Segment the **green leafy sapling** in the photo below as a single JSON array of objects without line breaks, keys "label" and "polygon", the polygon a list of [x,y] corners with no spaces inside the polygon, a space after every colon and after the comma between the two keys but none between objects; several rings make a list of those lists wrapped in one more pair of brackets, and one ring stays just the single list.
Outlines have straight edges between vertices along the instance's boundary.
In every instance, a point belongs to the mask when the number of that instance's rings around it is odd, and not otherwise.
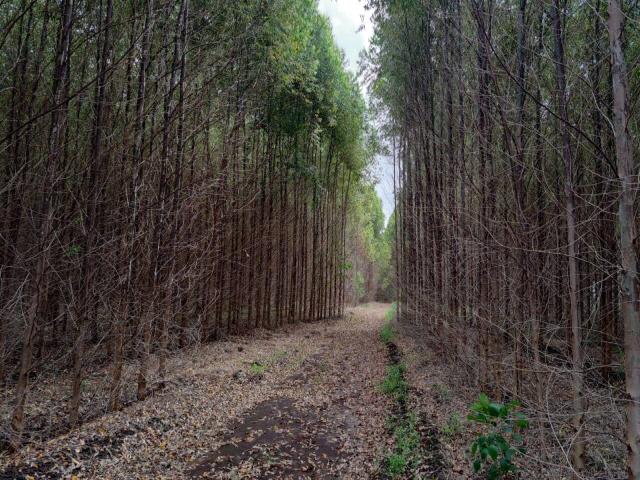
[{"label": "green leafy sapling", "polygon": [[471,451],[474,472],[478,473],[486,468],[487,480],[496,480],[501,479],[517,471],[517,467],[513,462],[515,456],[526,452],[523,446],[524,438],[522,434],[530,425],[523,413],[514,411],[520,406],[516,400],[505,404],[492,402],[486,394],[481,394],[476,402],[472,404],[468,420],[485,427],[486,434],[479,435],[471,445]]}]

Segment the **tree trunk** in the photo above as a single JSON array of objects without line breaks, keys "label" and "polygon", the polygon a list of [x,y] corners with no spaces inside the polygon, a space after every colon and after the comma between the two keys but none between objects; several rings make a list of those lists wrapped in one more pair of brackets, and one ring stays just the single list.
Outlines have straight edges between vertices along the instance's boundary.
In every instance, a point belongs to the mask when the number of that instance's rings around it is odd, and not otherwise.
[{"label": "tree trunk", "polygon": [[569,282],[570,324],[572,336],[571,348],[572,354],[572,375],[574,414],[573,424],[576,431],[572,449],[572,462],[574,469],[578,472],[582,471],[585,466],[584,458],[585,446],[583,427],[585,404],[583,390],[583,369],[582,328],[579,301],[578,271],[576,247],[577,238],[576,230],[575,198],[573,181],[574,177],[574,168],[571,156],[567,107],[563,29],[564,8],[560,5],[561,0],[554,0],[553,10],[553,26],[555,46],[556,81],[560,122],[562,149],[562,158],[564,166],[564,184],[565,210],[567,226],[567,259],[569,270]]},{"label": "tree trunk", "polygon": [[615,139],[618,175],[621,186],[618,214],[619,238],[619,247],[621,255],[622,278],[621,293],[622,313],[624,325],[625,367],[626,389],[628,396],[626,405],[627,421],[627,443],[628,455],[627,464],[629,480],[636,480],[640,478],[640,289],[638,273],[638,261],[634,243],[637,239],[634,211],[637,188],[637,172],[634,172],[633,145],[629,129],[629,91],[626,66],[622,44],[624,15],[619,0],[609,0],[608,10],[609,14],[608,26],[612,65],[612,86],[613,90]]}]

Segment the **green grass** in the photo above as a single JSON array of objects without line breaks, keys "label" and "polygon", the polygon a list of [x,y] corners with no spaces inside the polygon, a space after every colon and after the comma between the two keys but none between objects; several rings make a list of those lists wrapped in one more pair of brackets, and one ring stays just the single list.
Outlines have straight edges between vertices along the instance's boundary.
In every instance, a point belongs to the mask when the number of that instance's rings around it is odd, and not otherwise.
[{"label": "green grass", "polygon": [[[387,476],[392,479],[404,478],[419,466],[421,455],[421,438],[416,426],[416,416],[412,413],[395,417],[390,417],[387,421],[387,427],[393,431],[394,447],[386,454],[382,463]],[[406,366],[404,362],[387,366],[386,374],[380,386],[382,392],[393,397],[395,401],[406,406],[409,386],[405,378]],[[385,314],[386,321],[379,333],[380,340],[386,344],[390,344],[394,337],[393,322],[397,315],[397,304],[393,303],[391,307]]]},{"label": "green grass", "polygon": [[413,470],[418,464],[420,457],[420,435],[416,428],[416,422],[415,415],[411,414],[397,424],[394,429],[394,439],[395,447],[393,451],[389,452],[385,458],[385,462],[386,472],[388,476],[395,479],[403,476],[409,469]]},{"label": "green grass", "polygon": [[383,327],[380,332],[380,338],[382,342],[386,344],[391,342],[394,336],[394,333],[392,325],[390,323],[386,323]]},{"label": "green grass", "polygon": [[388,322],[392,322],[396,318],[397,314],[397,303],[393,302],[390,309],[386,311],[385,316],[386,321]]},{"label": "green grass", "polygon": [[254,377],[259,377],[263,376],[266,370],[266,366],[258,362],[253,362],[250,367],[249,370],[249,374]]},{"label": "green grass", "polygon": [[386,344],[391,343],[394,337],[394,331],[392,323],[396,317],[397,313],[397,304],[394,302],[389,310],[385,314],[386,323],[382,328],[379,335],[382,342]]},{"label": "green grass", "polygon": [[404,377],[404,373],[407,367],[402,363],[392,365],[387,368],[387,373],[381,385],[381,389],[383,393],[393,396],[397,401],[402,401],[406,400],[408,385]]}]

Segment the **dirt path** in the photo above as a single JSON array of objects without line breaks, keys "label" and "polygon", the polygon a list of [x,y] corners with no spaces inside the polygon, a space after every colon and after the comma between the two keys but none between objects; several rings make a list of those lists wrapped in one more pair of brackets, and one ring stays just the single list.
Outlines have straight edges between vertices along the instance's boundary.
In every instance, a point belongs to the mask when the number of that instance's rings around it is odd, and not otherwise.
[{"label": "dirt path", "polygon": [[378,389],[385,372],[385,346],[377,339],[388,305],[371,304],[350,310],[346,319],[320,323],[291,326],[288,332],[260,332],[253,337],[212,344],[185,354],[174,370],[170,387],[158,395],[115,414],[107,415],[69,434],[40,445],[28,447],[0,467],[0,478],[102,478],[106,479],[225,478],[366,479],[374,476],[386,442],[385,420],[391,402]]}]

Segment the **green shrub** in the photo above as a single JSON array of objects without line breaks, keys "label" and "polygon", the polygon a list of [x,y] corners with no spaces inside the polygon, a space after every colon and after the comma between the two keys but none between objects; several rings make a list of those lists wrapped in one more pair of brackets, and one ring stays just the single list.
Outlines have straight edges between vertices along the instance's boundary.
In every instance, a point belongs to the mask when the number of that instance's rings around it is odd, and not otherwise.
[{"label": "green shrub", "polygon": [[481,394],[478,399],[471,407],[471,412],[468,416],[468,420],[484,426],[488,433],[479,435],[471,445],[474,472],[478,473],[486,466],[487,480],[495,480],[500,479],[509,474],[518,471],[513,461],[515,455],[524,453],[523,443],[524,439],[521,433],[529,427],[529,422],[523,414],[513,411],[520,405],[516,401],[505,404],[492,402],[486,394]]}]

